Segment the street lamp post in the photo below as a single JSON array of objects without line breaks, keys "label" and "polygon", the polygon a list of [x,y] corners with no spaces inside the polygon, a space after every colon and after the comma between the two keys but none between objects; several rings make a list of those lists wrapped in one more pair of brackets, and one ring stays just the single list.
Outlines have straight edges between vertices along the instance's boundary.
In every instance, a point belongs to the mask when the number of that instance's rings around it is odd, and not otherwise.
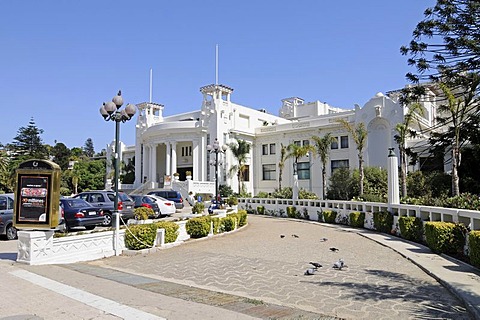
[{"label": "street lamp post", "polygon": [[132,119],[136,111],[136,107],[131,104],[127,104],[125,108],[121,109],[123,104],[123,100],[120,89],[118,93],[115,97],[114,96],[111,102],[104,103],[100,109],[100,112],[105,121],[115,121],[115,147],[114,156],[115,160],[114,175],[114,210],[113,214],[115,219],[115,238],[114,245],[115,255],[120,255],[119,238],[119,229],[120,219],[118,209],[119,176],[119,146],[120,126],[120,122],[125,122]]},{"label": "street lamp post", "polygon": [[217,139],[216,138],[213,144],[214,145],[207,145],[207,151],[210,153],[215,153],[215,160],[210,160],[210,165],[214,165],[215,167],[215,200],[219,201],[218,200],[219,191],[219,187],[218,180],[219,182],[218,171],[219,161],[218,157],[219,153],[225,153],[227,149],[227,145],[222,145],[221,148]]}]

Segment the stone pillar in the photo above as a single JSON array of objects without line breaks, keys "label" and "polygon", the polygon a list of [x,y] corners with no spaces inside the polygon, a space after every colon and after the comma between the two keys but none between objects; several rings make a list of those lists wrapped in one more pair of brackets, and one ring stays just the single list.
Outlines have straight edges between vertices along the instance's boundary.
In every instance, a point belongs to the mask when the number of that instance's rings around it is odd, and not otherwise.
[{"label": "stone pillar", "polygon": [[388,205],[395,204],[400,204],[399,195],[399,189],[398,166],[398,159],[394,153],[393,148],[389,148],[388,160],[387,161],[388,185]]},{"label": "stone pillar", "polygon": [[142,170],[140,170],[141,165],[142,161],[142,146],[138,140],[135,146],[135,176],[134,187],[136,188],[143,184]]},{"label": "stone pillar", "polygon": [[[150,154],[149,153],[149,146],[144,144],[143,147],[143,170],[142,184],[148,181],[149,177],[149,158]],[[147,181],[144,180],[145,177]]]},{"label": "stone pillar", "polygon": [[153,183],[153,187],[156,188],[158,184],[157,173],[157,146],[156,144],[152,144],[151,147],[151,158],[150,156],[151,162],[151,179]]},{"label": "stone pillar", "polygon": [[165,172],[167,176],[171,176],[172,175],[171,168],[171,147],[170,142],[167,142],[166,145],[166,168]]},{"label": "stone pillar", "polygon": [[193,173],[192,179],[195,181],[201,180],[201,176],[198,174],[200,173],[199,168],[199,160],[198,162],[199,156],[199,148],[197,140],[193,140],[192,143],[192,149],[193,169]]},{"label": "stone pillar", "polygon": [[176,142],[172,142],[172,151],[171,162],[172,174],[177,172],[177,157],[176,148],[177,144]]}]

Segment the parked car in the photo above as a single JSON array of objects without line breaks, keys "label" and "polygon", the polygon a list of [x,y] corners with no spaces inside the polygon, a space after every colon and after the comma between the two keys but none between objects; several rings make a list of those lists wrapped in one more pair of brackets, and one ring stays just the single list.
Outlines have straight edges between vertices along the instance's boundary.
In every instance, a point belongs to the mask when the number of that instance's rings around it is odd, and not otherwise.
[{"label": "parked car", "polygon": [[176,209],[175,202],[166,199],[158,196],[152,195],[146,195],[149,197],[153,198],[156,202],[159,207],[161,216],[170,216],[176,212]]},{"label": "parked car", "polygon": [[67,230],[70,230],[74,227],[84,227],[88,230],[93,230],[97,226],[103,225],[104,219],[103,209],[94,206],[93,205],[80,198],[61,198],[60,201],[64,214],[65,225]]},{"label": "parked car", "polygon": [[[97,190],[88,191],[82,192],[72,198],[80,198],[88,202],[94,206],[103,209],[104,219],[103,226],[108,226],[112,225],[112,215],[114,211],[114,200],[115,196],[114,191]],[[121,219],[125,222],[129,219],[134,219],[134,202],[128,195],[123,192],[118,192],[118,208],[120,215]]]},{"label": "parked car", "polygon": [[148,193],[148,195],[155,195],[166,199],[174,202],[175,204],[176,209],[183,209],[184,206],[182,197],[180,192],[170,189],[168,190],[155,190]]},{"label": "parked car", "polygon": [[221,201],[216,200],[212,200],[210,206],[208,208],[208,213],[211,214],[213,213],[213,210],[220,209],[222,209],[221,208],[223,204]]},{"label": "parked car", "polygon": [[0,235],[5,236],[9,240],[13,240],[17,238],[17,231],[13,224],[14,195],[13,192],[9,194],[0,194]]},{"label": "parked car", "polygon": [[140,207],[144,207],[149,208],[153,210],[154,214],[151,218],[157,219],[160,215],[160,211],[159,206],[155,200],[149,196],[143,195],[130,195],[130,196],[133,200],[135,202],[134,207],[136,208]]}]

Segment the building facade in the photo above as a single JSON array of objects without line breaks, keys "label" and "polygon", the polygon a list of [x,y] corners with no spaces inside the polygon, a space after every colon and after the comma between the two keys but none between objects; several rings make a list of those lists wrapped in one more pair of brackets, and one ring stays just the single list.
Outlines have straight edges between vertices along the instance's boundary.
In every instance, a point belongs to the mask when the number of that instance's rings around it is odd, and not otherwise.
[{"label": "building facade", "polygon": [[[357,150],[353,139],[338,120],[342,119],[354,125],[362,122],[368,130],[367,142],[364,152],[365,166],[387,167],[388,148],[395,148],[398,155],[398,147],[395,141],[396,125],[403,122],[409,108],[399,102],[400,93],[396,90],[387,94],[378,93],[361,107],[357,105],[351,110],[336,108],[319,101],[307,102],[297,97],[283,99],[278,116],[270,114],[262,109],[257,110],[232,102],[233,89],[224,85],[209,85],[200,88],[203,98],[200,110],[164,117],[163,113],[165,106],[155,103],[141,103],[136,105],[139,110],[136,127],[136,142],[134,146],[121,145],[121,159],[125,162],[134,158],[135,166],[135,177],[134,188],[154,189],[166,186],[176,173],[181,180],[185,180],[187,172],[191,173],[193,181],[215,181],[215,171],[209,160],[215,156],[207,151],[207,146],[217,139],[221,145],[235,143],[236,139],[244,140],[252,145],[247,159],[244,183],[247,191],[254,195],[260,191],[273,192],[278,186],[280,153],[281,147],[294,143],[299,145],[312,144],[312,136],[322,136],[330,132],[338,141],[331,145],[327,179],[337,167],[358,168]],[[314,153],[298,161],[298,186],[322,196],[321,162]],[[421,133],[423,129],[433,126],[436,114],[436,95],[428,89],[422,103],[423,113],[412,127],[420,133],[416,138],[407,141],[407,146],[416,147],[420,154],[428,136]],[[230,168],[237,163],[228,149],[224,154],[219,154],[219,184],[229,184],[234,191],[238,191],[237,177],[229,174]],[[282,187],[293,185],[293,159],[288,159],[282,174]]]}]

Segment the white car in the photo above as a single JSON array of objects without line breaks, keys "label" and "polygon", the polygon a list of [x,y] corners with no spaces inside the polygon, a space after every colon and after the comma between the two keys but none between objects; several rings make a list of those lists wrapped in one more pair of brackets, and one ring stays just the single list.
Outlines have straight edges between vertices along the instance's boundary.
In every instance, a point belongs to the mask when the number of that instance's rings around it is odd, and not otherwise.
[{"label": "white car", "polygon": [[158,196],[152,195],[148,195],[148,197],[150,197],[155,200],[159,207],[161,216],[169,216],[175,213],[176,211],[175,202],[166,199]]}]

